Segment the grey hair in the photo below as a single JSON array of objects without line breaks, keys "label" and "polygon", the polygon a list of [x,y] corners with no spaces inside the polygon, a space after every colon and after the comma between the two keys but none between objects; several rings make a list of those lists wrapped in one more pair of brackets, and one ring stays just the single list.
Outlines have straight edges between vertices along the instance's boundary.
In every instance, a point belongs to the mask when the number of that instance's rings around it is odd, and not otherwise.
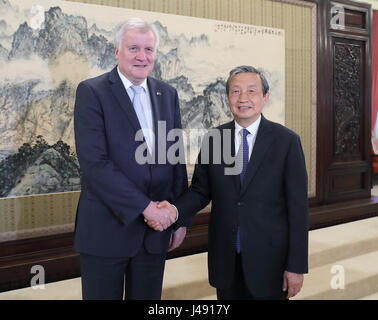
[{"label": "grey hair", "polygon": [[269,91],[269,85],[267,80],[265,76],[262,71],[251,66],[250,66],[242,65],[244,66],[239,66],[231,70],[228,77],[226,85],[226,92],[228,96],[230,82],[232,77],[240,73],[253,73],[257,74],[260,77],[262,84],[263,95],[265,96]]},{"label": "grey hair", "polygon": [[158,47],[159,43],[159,34],[156,27],[151,23],[149,23],[140,18],[129,18],[129,19],[119,25],[118,26],[115,33],[115,48],[119,48],[123,39],[123,37],[126,31],[134,29],[138,30],[142,32],[147,32],[152,31],[154,35],[155,39],[155,44],[154,48],[155,52]]}]

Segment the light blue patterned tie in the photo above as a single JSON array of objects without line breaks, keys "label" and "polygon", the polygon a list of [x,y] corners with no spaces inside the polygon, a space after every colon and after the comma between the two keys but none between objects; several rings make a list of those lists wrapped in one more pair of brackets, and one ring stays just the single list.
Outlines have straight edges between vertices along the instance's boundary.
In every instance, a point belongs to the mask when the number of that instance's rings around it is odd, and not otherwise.
[{"label": "light blue patterned tie", "polygon": [[134,94],[133,100],[132,102],[139,121],[140,125],[142,129],[146,129],[148,128],[146,118],[143,110],[143,106],[141,100],[141,95],[144,88],[140,86],[132,85],[131,88],[133,90]]},{"label": "light blue patterned tie", "polygon": [[[140,86],[132,85],[131,88],[133,90],[134,94],[133,100],[132,102],[136,113],[138,118],[141,129],[145,130],[149,129],[148,125],[144,111],[144,107],[141,100],[141,95],[144,89],[144,88]],[[151,147],[146,135],[146,132],[144,132],[145,141],[147,142],[148,147]]]},{"label": "light blue patterned tie", "polygon": [[[247,129],[243,128],[242,131],[242,142],[240,146],[241,150],[241,152],[239,149],[239,153],[241,153],[242,157],[242,170],[240,174],[240,181],[242,185],[244,183],[243,182],[247,168],[249,159],[249,148],[248,144],[247,137],[250,133]],[[236,235],[235,248],[237,253],[240,253],[241,249],[240,244],[240,228],[238,225]]]}]

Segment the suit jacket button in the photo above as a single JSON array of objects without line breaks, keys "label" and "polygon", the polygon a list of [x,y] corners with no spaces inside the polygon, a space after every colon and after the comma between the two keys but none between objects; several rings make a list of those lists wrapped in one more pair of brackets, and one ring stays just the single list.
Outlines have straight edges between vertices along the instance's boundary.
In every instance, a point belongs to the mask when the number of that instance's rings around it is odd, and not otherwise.
[{"label": "suit jacket button", "polygon": [[243,206],[245,204],[242,202],[238,202],[237,205],[239,207]]}]

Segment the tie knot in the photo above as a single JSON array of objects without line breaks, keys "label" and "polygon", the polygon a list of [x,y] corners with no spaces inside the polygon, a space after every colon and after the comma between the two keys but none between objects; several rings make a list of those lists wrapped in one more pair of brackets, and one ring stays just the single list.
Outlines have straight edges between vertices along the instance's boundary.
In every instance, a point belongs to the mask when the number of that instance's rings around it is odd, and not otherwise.
[{"label": "tie knot", "polygon": [[132,85],[131,88],[134,92],[136,94],[140,94],[142,92],[143,88],[144,87],[140,86]]},{"label": "tie knot", "polygon": [[242,130],[242,137],[245,138],[251,133],[246,129],[244,127]]}]

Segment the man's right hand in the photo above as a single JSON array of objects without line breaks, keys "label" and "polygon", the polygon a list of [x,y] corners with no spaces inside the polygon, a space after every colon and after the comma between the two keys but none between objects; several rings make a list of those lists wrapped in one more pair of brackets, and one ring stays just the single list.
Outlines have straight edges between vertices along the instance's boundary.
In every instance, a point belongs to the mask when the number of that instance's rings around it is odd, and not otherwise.
[{"label": "man's right hand", "polygon": [[[175,222],[176,218],[176,210],[172,207],[175,210],[171,210],[170,205],[168,201],[169,206],[165,205],[158,206],[156,202],[151,201],[147,207],[143,212],[143,214],[147,223],[156,230],[161,231],[165,230],[169,227]],[[148,222],[150,221],[151,225]]]},{"label": "man's right hand", "polygon": [[[171,205],[168,201],[164,201],[157,203],[157,208],[161,210],[168,210],[169,212],[170,217],[173,217],[173,222],[177,221],[176,220],[177,212],[176,213],[176,208]],[[148,225],[148,226],[157,231],[162,231],[166,229],[155,219],[145,219],[145,221]]]}]

